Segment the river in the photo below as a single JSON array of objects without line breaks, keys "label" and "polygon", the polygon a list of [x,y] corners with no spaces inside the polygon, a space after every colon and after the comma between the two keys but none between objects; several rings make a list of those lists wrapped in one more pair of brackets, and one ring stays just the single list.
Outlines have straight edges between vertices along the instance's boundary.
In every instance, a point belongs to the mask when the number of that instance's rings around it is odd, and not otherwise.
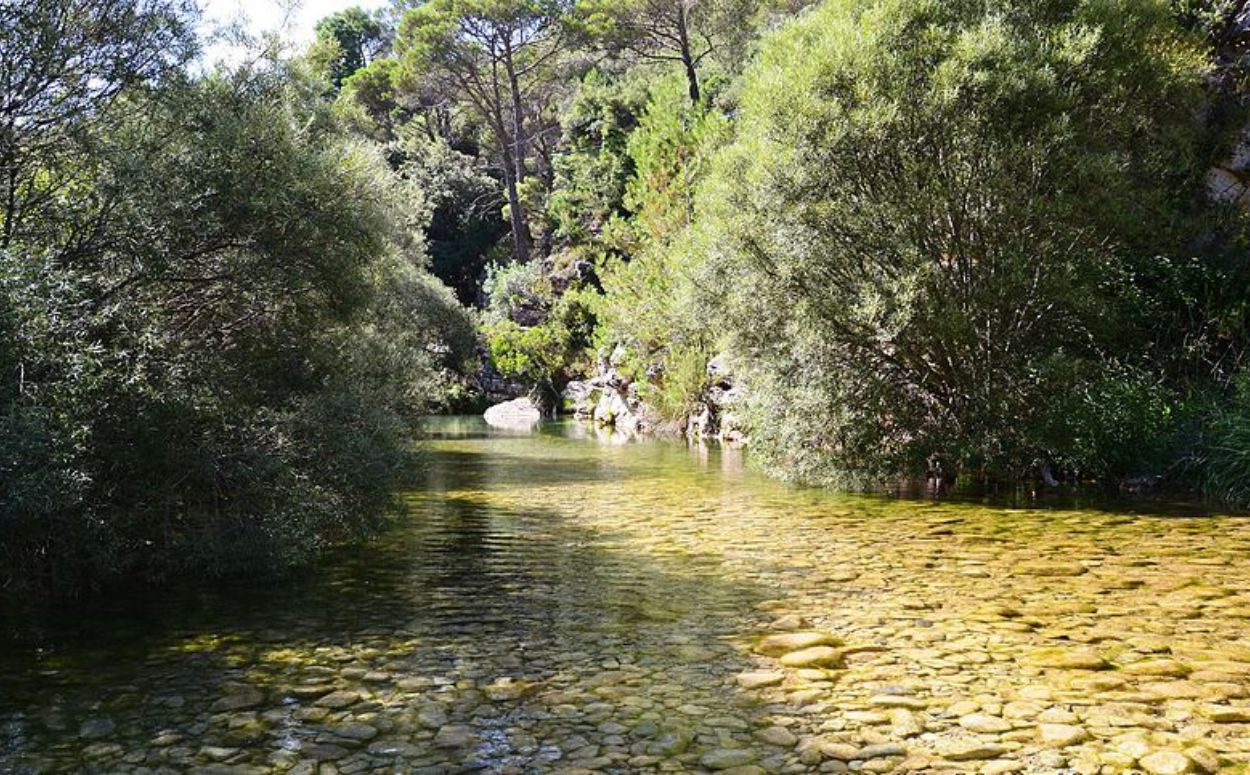
[{"label": "river", "polygon": [[776,484],[749,470],[740,451],[598,437],[578,425],[551,424],[533,433],[495,431],[472,417],[435,420],[423,486],[406,495],[407,515],[365,547],[338,550],[290,580],[195,591],[163,590],[108,598],[90,609],[4,621],[0,649],[0,772],[633,772],[1153,772],[1243,771],[1250,758],[1250,521],[1241,518],[1163,515],[1124,508],[1021,508],[837,494]]}]

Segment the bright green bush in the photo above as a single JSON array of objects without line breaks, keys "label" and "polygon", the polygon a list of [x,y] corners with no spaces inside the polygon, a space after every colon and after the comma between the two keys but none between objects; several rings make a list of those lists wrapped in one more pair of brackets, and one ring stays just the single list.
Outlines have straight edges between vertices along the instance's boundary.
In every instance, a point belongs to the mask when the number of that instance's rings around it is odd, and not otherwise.
[{"label": "bright green bush", "polygon": [[514,321],[505,319],[487,325],[485,331],[493,364],[505,377],[514,378],[553,392],[557,378],[566,361],[569,338],[567,329],[558,324],[543,324],[525,328]]},{"label": "bright green bush", "polygon": [[[695,280],[731,337],[738,361],[747,367],[756,458],[782,476],[844,484],[923,472],[932,456],[944,456],[987,476],[1020,476],[1050,461],[1077,476],[1132,468],[1114,448],[1132,438],[1115,429],[1139,426],[1167,437],[1167,393],[1149,387],[1162,373],[1149,344],[1159,336],[1131,309],[1172,304],[1150,281],[1160,256],[1182,248],[1183,215],[1200,178],[1206,146],[1200,130],[1203,60],[1198,45],[1177,29],[1163,0],[1007,0],[829,0],[763,42],[760,62],[749,71],[734,143],[720,159],[699,203],[701,269]],[[1119,411],[1080,432],[1062,419],[1075,400],[1087,409],[1113,400]]]}]

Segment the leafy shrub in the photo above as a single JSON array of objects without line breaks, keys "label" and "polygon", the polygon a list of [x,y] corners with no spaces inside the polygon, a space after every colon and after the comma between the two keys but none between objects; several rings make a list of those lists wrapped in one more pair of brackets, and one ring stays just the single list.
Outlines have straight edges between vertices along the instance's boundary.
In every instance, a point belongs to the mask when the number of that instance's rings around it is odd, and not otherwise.
[{"label": "leafy shrub", "polygon": [[493,265],[487,268],[486,276],[482,286],[487,298],[487,313],[494,318],[527,321],[543,317],[550,308],[551,287],[540,261],[529,262],[511,262]]},{"label": "leafy shrub", "polygon": [[413,458],[414,422],[458,380],[473,347],[472,322],[447,291],[422,271],[421,244],[404,236],[409,226],[383,203],[401,187],[376,152],[338,137],[319,97],[295,72],[277,68],[215,75],[121,101],[109,121],[63,137],[59,156],[43,163],[40,176],[74,194],[53,200],[33,197],[41,216],[15,225],[11,245],[0,253],[0,365],[0,587],[68,593],[126,578],[154,580],[276,570],[378,525]]},{"label": "leafy shrub", "polygon": [[[1135,315],[1128,302],[1168,306],[1146,278],[1153,257],[1181,249],[1185,208],[1200,179],[1205,142],[1196,120],[1203,104],[1201,47],[1177,29],[1163,0],[982,3],[976,0],[829,0],[764,41],[760,60],[749,72],[735,142],[719,159],[699,204],[699,270],[694,280],[729,333],[753,391],[753,442],[761,460],[776,472],[808,480],[842,482],[919,473],[931,455],[949,456],[985,476],[1020,477],[1046,458],[1082,472],[1126,468],[1115,449],[1138,418],[1108,417],[1090,434],[1053,419],[1077,395],[1086,411],[1101,401],[1127,401],[1125,412],[1143,415],[1152,430],[1169,421],[1150,386],[1161,368],[1148,354],[1156,332]],[[1099,376],[1111,368],[1130,376],[1124,381]]]},{"label": "leafy shrub", "polygon": [[551,391],[555,390],[555,382],[566,360],[569,338],[567,329],[558,324],[546,324],[529,327],[524,327],[511,320],[501,320],[487,325],[486,332],[492,362],[505,377],[518,379]]}]

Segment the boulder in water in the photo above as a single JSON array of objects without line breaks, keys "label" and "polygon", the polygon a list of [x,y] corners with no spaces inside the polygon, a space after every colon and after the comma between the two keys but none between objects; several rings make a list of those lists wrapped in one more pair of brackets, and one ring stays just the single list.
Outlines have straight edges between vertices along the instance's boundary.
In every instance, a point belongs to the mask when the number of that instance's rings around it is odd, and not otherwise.
[{"label": "boulder in water", "polygon": [[543,415],[540,410],[531,399],[524,397],[491,406],[485,411],[484,418],[488,424],[495,427],[514,429],[527,429],[538,423]]}]

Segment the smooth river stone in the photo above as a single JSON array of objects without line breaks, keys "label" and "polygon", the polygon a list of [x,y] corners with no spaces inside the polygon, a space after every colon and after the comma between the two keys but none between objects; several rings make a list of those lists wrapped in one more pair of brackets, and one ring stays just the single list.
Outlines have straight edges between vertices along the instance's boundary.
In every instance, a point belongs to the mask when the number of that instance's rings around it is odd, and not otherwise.
[{"label": "smooth river stone", "polygon": [[783,666],[792,667],[840,667],[843,662],[843,652],[830,646],[816,646],[784,654],[779,661]]},{"label": "smooth river stone", "polygon": [[1010,723],[1000,717],[979,713],[965,716],[959,720],[959,725],[964,728],[977,733],[994,734],[1008,731],[1013,727]]},{"label": "smooth river stone", "polygon": [[786,748],[792,748],[798,741],[798,737],[784,727],[778,726],[773,726],[758,731],[755,736],[760,740],[770,745]]},{"label": "smooth river stone", "polygon": [[956,739],[940,741],[938,745],[938,753],[944,758],[950,761],[968,761],[990,759],[995,759],[1006,753],[1008,749],[1002,745],[973,740],[962,740]]},{"label": "smooth river stone", "polygon": [[896,737],[905,738],[918,735],[925,731],[925,727],[910,710],[903,708],[894,708],[889,713],[891,731]]},{"label": "smooth river stone", "polygon": [[1217,723],[1245,723],[1250,722],[1250,707],[1243,707],[1209,704],[1201,706],[1198,710],[1201,714],[1210,720]]},{"label": "smooth river stone", "polygon": [[1039,725],[1039,738],[1043,744],[1056,748],[1062,748],[1078,744],[1089,740],[1090,736],[1084,728],[1068,724],[1044,723]]},{"label": "smooth river stone", "polygon": [[103,718],[84,721],[80,727],[79,736],[84,739],[98,739],[107,737],[115,731],[116,725],[111,719]]},{"label": "smooth river stone", "polygon": [[256,707],[264,702],[265,696],[261,691],[252,687],[243,687],[217,700],[210,708],[210,712],[227,712],[241,710]]},{"label": "smooth river stone", "polygon": [[715,749],[702,755],[698,761],[701,766],[710,770],[726,770],[736,767],[740,767],[754,762],[757,757],[753,751],[738,749]]},{"label": "smooth river stone", "polygon": [[808,625],[808,621],[803,617],[794,614],[790,614],[781,617],[771,622],[768,628],[779,631],[790,631],[801,630]]},{"label": "smooth river stone", "polygon": [[1028,653],[1023,660],[1026,664],[1037,667],[1073,670],[1099,670],[1109,667],[1108,663],[1097,653],[1089,649],[1077,648],[1054,647],[1037,649]]},{"label": "smooth river stone", "polygon": [[328,694],[316,701],[316,705],[322,707],[335,710],[348,707],[358,702],[361,697],[355,692],[341,690],[332,692]]},{"label": "smooth river stone", "polygon": [[742,687],[748,689],[756,689],[780,684],[785,679],[785,674],[780,672],[748,672],[739,674],[736,678],[737,683]]},{"label": "smooth river stone", "polygon": [[1181,752],[1169,750],[1162,750],[1150,754],[1141,758],[1138,763],[1141,769],[1150,775],[1180,775],[1193,771],[1193,762]]},{"label": "smooth river stone", "polygon": [[818,646],[842,646],[842,641],[832,634],[821,632],[805,631],[807,632],[790,632],[768,636],[762,639],[755,647],[755,652],[766,656],[777,657],[787,653],[806,649]]},{"label": "smooth river stone", "polygon": [[1175,660],[1167,659],[1149,659],[1123,665],[1120,669],[1124,672],[1135,675],[1158,677],[1184,678],[1191,672],[1189,668]]},{"label": "smooth river stone", "polygon": [[468,746],[476,741],[476,734],[473,728],[461,725],[448,725],[439,729],[433,741],[434,746],[442,748],[456,748]]}]

